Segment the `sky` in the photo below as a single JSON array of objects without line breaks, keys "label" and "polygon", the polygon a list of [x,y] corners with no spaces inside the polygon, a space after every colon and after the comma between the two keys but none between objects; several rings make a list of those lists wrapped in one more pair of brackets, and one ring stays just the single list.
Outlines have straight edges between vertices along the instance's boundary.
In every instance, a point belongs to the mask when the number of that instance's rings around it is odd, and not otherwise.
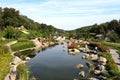
[{"label": "sky", "polygon": [[14,9],[19,10],[21,15],[24,15],[32,19],[37,22],[42,23],[48,24],[49,25],[53,25],[55,27],[66,30],[70,30],[78,28],[85,26],[92,25],[97,23],[98,24],[116,19],[119,20],[120,18],[120,0],[0,0],[0,7],[4,8],[5,7],[16,8]]}]

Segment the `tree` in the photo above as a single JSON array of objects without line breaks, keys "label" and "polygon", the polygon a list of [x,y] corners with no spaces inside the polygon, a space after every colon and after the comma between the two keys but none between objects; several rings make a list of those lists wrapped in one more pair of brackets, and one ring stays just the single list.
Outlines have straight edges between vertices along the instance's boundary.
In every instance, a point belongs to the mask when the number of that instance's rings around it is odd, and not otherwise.
[{"label": "tree", "polygon": [[11,39],[12,38],[16,39],[19,38],[20,34],[20,31],[11,26],[9,26],[3,31],[3,35],[6,39],[7,38]]},{"label": "tree", "polygon": [[3,24],[4,27],[11,26],[18,26],[19,22],[19,11],[17,11],[13,8],[6,8],[8,7],[4,8],[2,18],[4,21],[4,26]]},{"label": "tree", "polygon": [[112,42],[119,42],[120,39],[119,39],[118,35],[114,32],[108,35],[108,36]]},{"label": "tree", "polygon": [[115,31],[119,25],[119,22],[116,20],[112,20],[108,25],[108,29],[113,30]]},{"label": "tree", "polygon": [[2,16],[3,12],[2,14],[2,8],[0,6],[0,31],[1,31],[3,27],[2,28],[3,23],[2,25],[3,21]]}]

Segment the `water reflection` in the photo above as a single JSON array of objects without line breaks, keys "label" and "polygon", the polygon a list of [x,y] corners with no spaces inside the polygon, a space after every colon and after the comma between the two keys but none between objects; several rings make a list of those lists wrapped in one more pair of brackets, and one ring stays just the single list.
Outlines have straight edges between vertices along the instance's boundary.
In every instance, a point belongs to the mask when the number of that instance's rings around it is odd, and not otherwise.
[{"label": "water reflection", "polygon": [[[64,44],[59,44],[53,47],[49,48],[44,51],[39,52],[34,58],[30,60],[28,64],[31,72],[30,75],[30,77],[34,76],[39,80],[73,80],[75,78],[81,78],[78,75],[79,72],[82,71],[86,71],[84,72],[88,73],[88,67],[86,65],[86,60],[82,59],[82,56],[86,54],[85,53],[81,53],[73,56],[74,55],[69,55],[68,50],[67,52],[67,47],[66,48],[66,50],[64,50],[63,46],[66,46],[68,45],[66,43]],[[78,64],[83,64],[84,66],[84,68],[80,69],[76,69],[75,66]]]}]

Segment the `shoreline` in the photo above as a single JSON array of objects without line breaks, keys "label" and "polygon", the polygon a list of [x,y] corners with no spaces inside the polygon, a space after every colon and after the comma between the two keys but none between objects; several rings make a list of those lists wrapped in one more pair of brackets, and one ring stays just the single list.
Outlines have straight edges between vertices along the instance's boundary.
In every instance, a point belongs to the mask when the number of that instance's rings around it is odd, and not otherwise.
[{"label": "shoreline", "polygon": [[[5,76],[5,80],[12,80],[16,80],[17,74],[17,66],[20,66],[18,65],[23,64],[29,61],[31,59],[27,60],[23,60],[13,54],[20,51],[22,51],[31,49],[38,50],[36,51],[40,50],[48,48],[48,47],[56,44],[57,43],[51,42],[40,42],[37,38],[33,40],[30,40],[33,42],[36,47],[28,48],[21,50],[13,52],[12,53],[11,55],[14,57],[13,60],[10,65],[11,65],[11,67],[10,71],[6,77]],[[115,52],[117,55],[116,50],[113,51],[110,51],[111,54],[114,60],[117,58],[115,57],[113,57]],[[115,62],[117,61],[114,62],[117,63],[120,61]],[[117,68],[119,68],[120,71],[120,66]],[[57,44],[59,42],[58,40]],[[119,64],[118,65],[116,64],[118,67]],[[10,44],[9,47],[10,49]],[[15,43],[14,42],[14,44],[15,44]],[[50,45],[50,43],[51,43],[51,44]],[[111,50],[111,49],[110,48],[110,50]],[[112,50],[113,50],[113,49],[112,48]],[[12,51],[12,50],[11,49],[11,51]],[[119,56],[118,55],[118,57],[119,57]],[[13,66],[13,64],[14,64],[14,65]],[[13,73],[14,73],[14,74],[13,75]],[[12,78],[13,79],[11,79],[11,78]]]},{"label": "shoreline", "polygon": [[[48,42],[44,42],[44,44],[41,44],[41,42],[40,41],[39,42],[37,38],[33,40],[31,40],[34,43],[35,47],[32,47],[32,48],[26,48],[26,49],[23,49],[18,51],[14,51],[13,53],[10,46],[18,42],[18,41],[13,41],[6,44],[9,47],[9,50],[11,52],[11,55],[14,57],[13,60],[11,61],[11,63],[10,63],[10,72],[7,75],[4,80],[16,80],[18,73],[17,73],[17,68],[20,64],[24,64],[28,62],[28,60],[22,60],[22,59],[20,59],[20,58],[14,55],[14,53],[18,52],[25,51],[25,50],[34,49],[34,50],[39,51],[39,50],[42,50],[43,48],[48,48],[49,46],[55,45],[55,43],[51,42],[48,44]],[[45,44],[45,45],[44,45]]]}]

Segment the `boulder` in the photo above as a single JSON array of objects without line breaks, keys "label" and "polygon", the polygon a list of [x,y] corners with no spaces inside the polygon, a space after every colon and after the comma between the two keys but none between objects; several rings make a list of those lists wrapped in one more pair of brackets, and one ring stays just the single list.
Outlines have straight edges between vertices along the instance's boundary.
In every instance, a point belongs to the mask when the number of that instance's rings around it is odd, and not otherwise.
[{"label": "boulder", "polygon": [[85,54],[85,59],[88,59],[90,57],[89,54]]},{"label": "boulder", "polygon": [[82,59],[85,59],[85,56],[82,56]]},{"label": "boulder", "polygon": [[103,65],[106,65],[107,59],[103,57],[99,57],[98,62]]},{"label": "boulder", "polygon": [[25,57],[25,60],[30,60],[30,57]]},{"label": "boulder", "polygon": [[83,64],[79,64],[75,66],[77,67],[75,68],[80,69],[84,67],[84,65]]},{"label": "boulder", "polygon": [[101,65],[98,65],[98,69],[102,72],[103,71],[105,71],[105,66]]},{"label": "boulder", "polygon": [[100,70],[96,70],[95,69],[94,74],[100,74],[101,71]]},{"label": "boulder", "polygon": [[98,60],[98,55],[91,54],[90,56],[91,60]]},{"label": "boulder", "polygon": [[75,54],[76,53],[77,53],[81,52],[77,49],[74,49]]},{"label": "boulder", "polygon": [[21,62],[22,60],[18,57],[16,56],[11,63],[12,64],[16,65],[17,64]]},{"label": "boulder", "polygon": [[107,62],[107,59],[103,57],[99,57],[99,60],[98,61],[105,63]]},{"label": "boulder", "polygon": [[80,73],[79,71],[79,74],[81,77],[85,77],[85,71],[81,71]]},{"label": "boulder", "polygon": [[81,52],[77,49],[68,49],[68,51],[69,53],[74,55],[78,53],[79,53]]}]

